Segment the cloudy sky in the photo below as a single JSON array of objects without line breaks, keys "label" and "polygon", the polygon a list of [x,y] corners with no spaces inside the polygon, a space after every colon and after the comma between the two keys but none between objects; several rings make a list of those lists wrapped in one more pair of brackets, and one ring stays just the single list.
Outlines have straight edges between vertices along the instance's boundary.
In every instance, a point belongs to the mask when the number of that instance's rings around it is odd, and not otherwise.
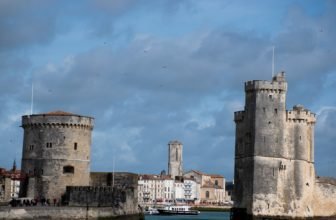
[{"label": "cloudy sky", "polygon": [[10,168],[15,158],[20,165],[23,133],[20,127],[22,114],[30,114],[32,81],[34,84],[34,113],[40,113],[61,110],[95,117],[95,127],[93,133],[91,170],[96,171],[111,171],[113,154],[115,155],[115,170],[142,173],[158,173],[163,169],[167,170],[167,143],[171,140],[180,140],[184,145],[184,170],[197,169],[205,172],[223,174],[228,180],[233,178],[234,132],[233,112],[243,109],[244,103],[243,83],[248,80],[259,79],[270,80],[272,67],[272,47],[275,46],[275,71],[285,70],[288,83],[287,109],[299,103],[318,114],[315,137],[316,170],[319,175],[336,176],[336,134],[336,43],[336,2],[320,0],[277,1],[263,0],[238,1],[230,0],[121,0],[61,1],[32,0],[26,1],[0,0],[0,149],[0,167]]}]

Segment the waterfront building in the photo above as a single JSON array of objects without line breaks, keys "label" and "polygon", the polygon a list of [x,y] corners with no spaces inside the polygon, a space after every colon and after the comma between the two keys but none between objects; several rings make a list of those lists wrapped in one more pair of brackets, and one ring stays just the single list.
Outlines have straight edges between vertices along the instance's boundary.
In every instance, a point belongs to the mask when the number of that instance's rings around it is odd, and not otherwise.
[{"label": "waterfront building", "polygon": [[200,171],[192,170],[190,170],[184,174],[185,179],[186,178],[193,178],[198,183],[199,187],[199,195],[200,203],[203,204],[213,204],[220,205],[226,203],[227,198],[225,196],[225,180],[223,176],[215,174],[207,174]]},{"label": "waterfront building", "polygon": [[0,202],[8,202],[11,198],[11,179],[6,174],[6,170],[4,168],[0,168]]},{"label": "waterfront building", "polygon": [[13,166],[11,170],[7,170],[3,168],[0,168],[0,202],[3,201],[7,201],[13,198],[17,198],[19,197],[20,185],[23,175],[22,176],[21,171],[16,169],[16,164],[14,160]]},{"label": "waterfront building", "polygon": [[185,190],[184,183],[183,179],[178,179],[174,181],[174,186],[173,190],[174,198],[176,202],[183,202],[181,203],[185,202]]},{"label": "waterfront building", "polygon": [[199,200],[197,189],[197,184],[195,179],[189,178],[185,178],[175,179],[175,180],[168,175],[155,175],[143,174],[138,176],[138,201],[142,206],[158,204],[181,203],[193,203]]},{"label": "waterfront building", "polygon": [[168,203],[173,201],[174,199],[174,181],[170,176],[164,175],[158,175],[142,174],[144,175],[139,175],[138,180],[138,200],[139,204],[144,205],[142,206],[147,205],[161,203]]},{"label": "waterfront building", "polygon": [[199,185],[194,178],[189,178],[185,177],[183,178],[184,182],[184,198],[187,203],[192,203],[197,204],[199,203],[200,195]]}]

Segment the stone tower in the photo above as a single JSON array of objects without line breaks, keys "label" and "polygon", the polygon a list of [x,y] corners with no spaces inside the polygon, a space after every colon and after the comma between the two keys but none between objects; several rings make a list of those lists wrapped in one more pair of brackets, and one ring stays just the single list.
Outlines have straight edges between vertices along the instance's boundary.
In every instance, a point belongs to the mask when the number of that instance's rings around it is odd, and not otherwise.
[{"label": "stone tower", "polygon": [[177,176],[183,176],[183,156],[182,158],[183,145],[182,143],[176,140],[174,141],[170,141],[168,144],[168,168],[168,175],[171,175],[173,179],[174,178]]},{"label": "stone tower", "polygon": [[315,115],[301,106],[294,106],[293,110],[286,112],[286,99],[287,83],[283,72],[273,77],[272,81],[249,81],[245,83],[245,107],[244,111],[235,112],[234,119],[236,126],[235,155],[235,171],[234,175],[235,183],[234,194],[235,202],[234,207],[241,212],[245,212],[249,215],[258,216],[282,216],[301,217],[312,216],[311,197],[313,193],[315,176],[313,152],[314,152],[314,133]]},{"label": "stone tower", "polygon": [[23,150],[22,159],[22,171],[29,176],[22,185],[21,192],[21,196],[34,198],[38,197],[51,199],[55,198],[59,199],[63,194],[67,186],[88,186],[90,178],[90,161],[91,135],[94,120],[93,118],[60,111],[41,114],[29,115],[22,116],[22,126],[24,130]]}]

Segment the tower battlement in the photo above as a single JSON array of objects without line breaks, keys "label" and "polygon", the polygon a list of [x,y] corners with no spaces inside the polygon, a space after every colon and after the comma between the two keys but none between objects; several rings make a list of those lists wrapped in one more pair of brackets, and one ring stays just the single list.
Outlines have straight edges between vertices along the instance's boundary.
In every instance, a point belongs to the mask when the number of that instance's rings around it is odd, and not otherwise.
[{"label": "tower battlement", "polygon": [[293,108],[293,110],[290,110],[286,111],[286,121],[290,122],[299,123],[315,123],[316,121],[316,115],[310,111],[306,109],[301,105],[295,105]]},{"label": "tower battlement", "polygon": [[245,115],[245,111],[236,111],[238,112],[234,112],[234,120],[236,123],[241,122],[244,120]]},{"label": "tower battlement", "polygon": [[270,81],[262,80],[257,80],[249,81],[245,82],[245,92],[260,91],[273,92],[278,93],[287,91],[287,82],[285,81],[285,77],[284,72],[281,72],[274,76],[271,82]]},{"label": "tower battlement", "polygon": [[70,113],[61,112],[63,113],[61,114],[58,112],[53,112],[49,113],[41,114],[28,115],[22,116],[22,127],[25,128],[69,128],[88,129],[92,130],[93,126],[94,118],[86,116],[82,116]]}]

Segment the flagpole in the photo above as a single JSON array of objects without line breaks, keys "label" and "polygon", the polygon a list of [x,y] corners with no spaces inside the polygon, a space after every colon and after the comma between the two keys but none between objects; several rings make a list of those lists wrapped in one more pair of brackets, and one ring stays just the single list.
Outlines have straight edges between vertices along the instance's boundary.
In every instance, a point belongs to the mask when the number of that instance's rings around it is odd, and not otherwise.
[{"label": "flagpole", "polygon": [[31,116],[33,113],[33,109],[34,95],[34,89],[33,78],[32,80],[31,95]]},{"label": "flagpole", "polygon": [[272,58],[272,79],[274,75],[274,55],[275,57],[274,52],[275,48],[273,45],[273,49],[272,47],[273,51]]}]

